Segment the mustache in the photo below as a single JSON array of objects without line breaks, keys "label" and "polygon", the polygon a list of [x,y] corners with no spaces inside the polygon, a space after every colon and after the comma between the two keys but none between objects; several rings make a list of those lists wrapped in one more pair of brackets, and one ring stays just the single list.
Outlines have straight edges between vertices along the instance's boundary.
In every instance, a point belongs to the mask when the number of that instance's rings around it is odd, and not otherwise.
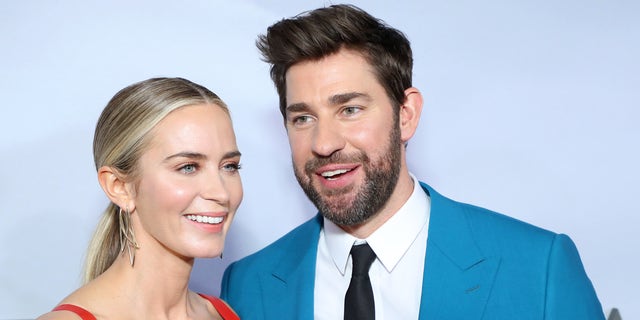
[{"label": "mustache", "polygon": [[318,157],[316,156],[305,164],[305,173],[312,174],[316,172],[318,168],[330,164],[352,163],[356,162],[369,163],[369,157],[363,152],[358,152],[350,154],[346,154],[342,152],[336,152],[327,157]]}]

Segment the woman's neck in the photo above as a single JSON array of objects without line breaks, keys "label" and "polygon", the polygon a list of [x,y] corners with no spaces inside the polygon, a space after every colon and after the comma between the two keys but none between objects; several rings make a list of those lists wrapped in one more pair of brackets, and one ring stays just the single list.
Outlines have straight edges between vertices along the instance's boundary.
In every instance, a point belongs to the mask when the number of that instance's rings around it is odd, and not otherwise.
[{"label": "woman's neck", "polygon": [[111,292],[114,299],[113,304],[125,307],[121,311],[131,314],[133,319],[137,317],[159,319],[165,318],[170,319],[181,319],[194,312],[198,309],[196,301],[198,297],[188,291],[188,284],[190,275],[195,259],[183,259],[167,251],[154,251],[149,248],[141,248],[135,252],[134,266],[131,266],[127,251],[120,255],[109,269],[99,278],[107,291]]}]

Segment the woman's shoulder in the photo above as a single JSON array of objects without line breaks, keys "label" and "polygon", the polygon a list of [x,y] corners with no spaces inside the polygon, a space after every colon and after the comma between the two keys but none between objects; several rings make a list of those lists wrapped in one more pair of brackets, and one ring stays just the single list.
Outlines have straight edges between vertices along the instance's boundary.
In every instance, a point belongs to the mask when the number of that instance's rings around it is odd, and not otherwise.
[{"label": "woman's shoulder", "polygon": [[233,320],[240,319],[238,315],[231,308],[225,301],[216,297],[200,293],[197,293],[202,297],[210,302],[223,320]]},{"label": "woman's shoulder", "polygon": [[76,320],[80,319],[85,320],[96,320],[95,316],[85,309],[79,306],[72,304],[60,304],[54,308],[51,312],[44,314],[36,320]]},{"label": "woman's shoulder", "polygon": [[82,319],[81,317],[76,314],[69,312],[51,312],[44,314],[37,318],[35,319],[38,320],[77,320]]},{"label": "woman's shoulder", "polygon": [[35,319],[38,320],[75,320],[82,319],[77,315],[71,312],[65,312],[51,311]]},{"label": "woman's shoulder", "polygon": [[77,289],[66,297],[49,312],[41,316],[36,320],[80,320],[78,319],[87,320],[95,320],[96,318],[91,311],[95,306],[95,302],[99,300],[93,287],[92,282]]}]

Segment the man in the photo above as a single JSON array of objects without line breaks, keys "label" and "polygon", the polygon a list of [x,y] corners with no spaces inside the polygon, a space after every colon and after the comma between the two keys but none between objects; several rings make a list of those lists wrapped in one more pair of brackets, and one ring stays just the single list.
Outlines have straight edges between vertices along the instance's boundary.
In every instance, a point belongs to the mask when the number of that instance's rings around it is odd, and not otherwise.
[{"label": "man", "polygon": [[264,249],[229,266],[224,275],[221,296],[245,319],[388,319],[604,319],[602,309],[574,245],[567,236],[553,233],[487,210],[447,199],[412,175],[406,165],[406,148],[417,127],[422,107],[422,94],[412,86],[412,55],[409,42],[403,34],[354,6],[336,5],[315,10],[274,24],[257,44],[267,62],[272,65],[271,75],[280,96],[280,106],[290,143],[295,176],[307,195],[319,210],[319,214]]}]

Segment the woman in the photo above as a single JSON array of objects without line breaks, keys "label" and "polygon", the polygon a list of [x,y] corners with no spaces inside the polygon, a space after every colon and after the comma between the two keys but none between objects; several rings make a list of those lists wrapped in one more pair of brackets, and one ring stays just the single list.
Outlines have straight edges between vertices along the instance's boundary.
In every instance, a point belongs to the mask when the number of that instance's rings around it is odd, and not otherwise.
[{"label": "woman", "polygon": [[94,159],[101,187],[111,201],[100,222],[89,247],[85,275],[86,284],[64,299],[59,306],[38,319],[120,319],[238,319],[237,315],[221,300],[192,292],[188,288],[188,281],[195,259],[221,256],[227,231],[243,196],[239,168],[240,157],[228,109],[219,97],[204,87],[181,78],[154,78],[126,87],[114,96],[103,111],[97,124],[94,139]]}]

